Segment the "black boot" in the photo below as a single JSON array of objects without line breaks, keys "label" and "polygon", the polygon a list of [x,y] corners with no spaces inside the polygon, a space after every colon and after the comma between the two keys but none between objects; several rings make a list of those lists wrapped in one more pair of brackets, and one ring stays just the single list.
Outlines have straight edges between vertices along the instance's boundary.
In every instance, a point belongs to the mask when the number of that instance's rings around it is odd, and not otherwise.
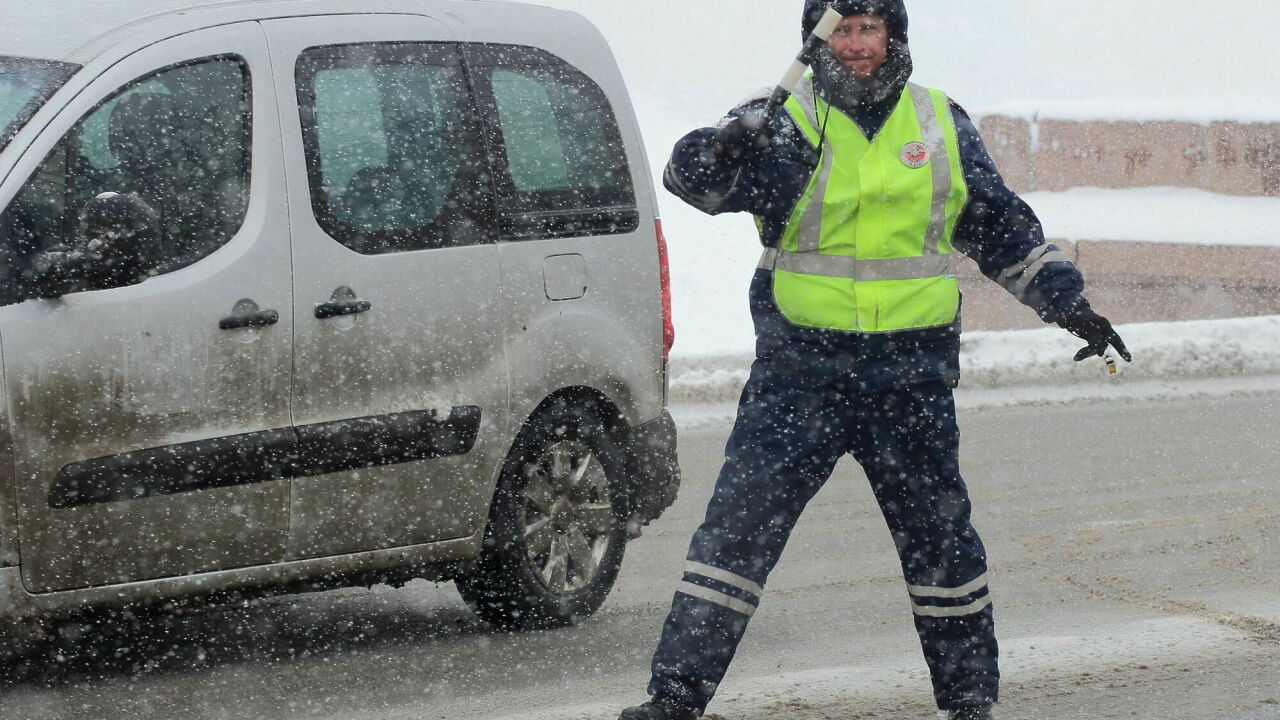
[{"label": "black boot", "polygon": [[672,699],[661,696],[654,696],[651,700],[639,706],[628,708],[621,713],[618,720],[696,720],[700,716],[699,712]]},{"label": "black boot", "polygon": [[995,720],[995,716],[993,712],[993,706],[988,705],[980,707],[958,709],[949,711],[948,716],[948,720]]}]

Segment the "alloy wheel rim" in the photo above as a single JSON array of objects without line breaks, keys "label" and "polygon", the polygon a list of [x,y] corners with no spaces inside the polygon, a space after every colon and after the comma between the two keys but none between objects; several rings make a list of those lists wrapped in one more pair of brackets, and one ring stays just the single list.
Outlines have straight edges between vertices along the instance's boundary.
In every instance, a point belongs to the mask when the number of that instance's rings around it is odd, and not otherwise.
[{"label": "alloy wheel rim", "polygon": [[536,460],[524,466],[525,486],[520,527],[524,540],[527,561],[541,584],[555,594],[569,594],[585,588],[600,575],[604,555],[608,551],[614,524],[613,509],[609,499],[607,476],[597,455],[586,444],[576,440],[562,440],[550,446]]}]

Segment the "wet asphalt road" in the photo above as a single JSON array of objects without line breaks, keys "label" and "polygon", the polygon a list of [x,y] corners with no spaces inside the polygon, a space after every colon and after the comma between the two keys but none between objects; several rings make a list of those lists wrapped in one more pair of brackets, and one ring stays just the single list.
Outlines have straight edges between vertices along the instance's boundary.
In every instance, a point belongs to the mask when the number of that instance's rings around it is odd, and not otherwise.
[{"label": "wet asphalt road", "polygon": [[[1167,401],[1130,401],[962,411],[963,469],[975,502],[975,521],[990,552],[1004,668],[1003,718],[1137,718],[1269,720],[1280,718],[1280,393]],[[146,619],[121,626],[68,628],[58,646],[0,670],[0,716],[3,720],[154,718],[613,720],[620,707],[642,698],[648,661],[683,561],[685,546],[712,488],[728,426],[683,429],[681,453],[687,481],[676,507],[630,547],[619,584],[599,615],[575,629],[524,634],[496,633],[472,618],[450,586],[415,582],[400,590],[382,587],[269,600],[250,607]],[[882,718],[914,720],[933,717],[929,692],[891,542],[859,470],[847,460],[812,505],[797,529],[711,715],[738,720]]]}]

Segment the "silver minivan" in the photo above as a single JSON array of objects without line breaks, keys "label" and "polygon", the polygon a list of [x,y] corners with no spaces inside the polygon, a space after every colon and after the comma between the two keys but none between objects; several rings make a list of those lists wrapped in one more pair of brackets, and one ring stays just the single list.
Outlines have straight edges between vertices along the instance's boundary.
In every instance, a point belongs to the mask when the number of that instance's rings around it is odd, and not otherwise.
[{"label": "silver minivan", "polygon": [[504,627],[544,627],[571,623],[596,611],[613,584],[627,541],[672,503],[679,482],[673,423],[665,408],[667,356],[672,340],[665,248],[637,123],[615,61],[601,35],[578,15],[514,3],[434,0],[301,0],[261,0],[190,8],[145,17],[136,7],[62,17],[42,3],[9,8],[0,55],[0,617],[47,618],[82,608],[265,590],[317,589],[419,578],[452,579],[478,615]]}]

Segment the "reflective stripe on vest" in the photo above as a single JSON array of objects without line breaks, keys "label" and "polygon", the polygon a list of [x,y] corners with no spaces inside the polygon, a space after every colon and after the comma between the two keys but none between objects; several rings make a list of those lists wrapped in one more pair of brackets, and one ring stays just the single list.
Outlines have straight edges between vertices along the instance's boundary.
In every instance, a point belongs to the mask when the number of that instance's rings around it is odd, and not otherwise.
[{"label": "reflective stripe on vest", "polygon": [[896,258],[861,260],[846,256],[822,255],[815,253],[795,253],[766,248],[758,266],[763,269],[781,269],[788,272],[822,277],[851,279],[862,282],[878,282],[898,280],[913,280],[955,275],[955,263],[953,254],[927,256],[912,258]]},{"label": "reflective stripe on vest", "polygon": [[[850,117],[824,104],[821,113],[810,82],[805,82],[788,103],[786,108],[813,146],[821,145],[821,159],[784,232],[780,249],[766,251],[759,266],[774,271],[774,294],[779,308],[790,321],[798,325],[862,332],[889,332],[950,324],[955,320],[960,300],[950,239],[969,196],[959,158],[958,140],[945,95],[910,83],[882,129],[870,142]],[[922,159],[918,150],[922,144],[929,154]]]}]

